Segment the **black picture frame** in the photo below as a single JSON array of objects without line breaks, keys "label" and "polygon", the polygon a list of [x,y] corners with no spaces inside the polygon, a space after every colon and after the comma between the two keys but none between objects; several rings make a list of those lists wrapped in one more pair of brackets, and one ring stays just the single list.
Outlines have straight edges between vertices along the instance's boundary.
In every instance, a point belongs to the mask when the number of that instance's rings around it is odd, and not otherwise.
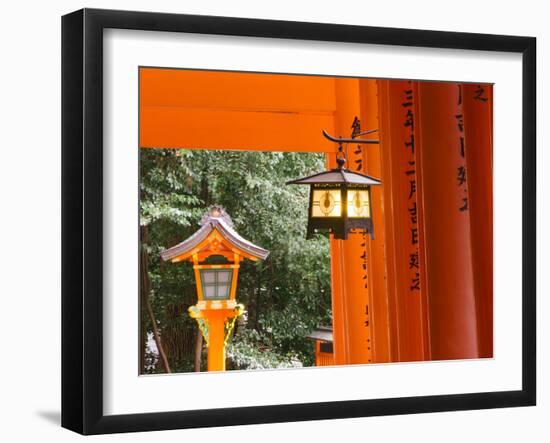
[{"label": "black picture frame", "polygon": [[[62,426],[83,434],[95,434],[310,420],[524,406],[535,405],[536,401],[536,38],[525,37],[385,28],[192,15],[83,9],[64,16],[62,20]],[[522,100],[522,177],[523,193],[522,216],[522,389],[517,391],[489,392],[300,404],[292,404],[106,416],[103,412],[103,342],[102,338],[103,310],[102,290],[103,278],[103,145],[103,31],[108,28],[307,40],[507,52],[521,54],[523,71]]]}]

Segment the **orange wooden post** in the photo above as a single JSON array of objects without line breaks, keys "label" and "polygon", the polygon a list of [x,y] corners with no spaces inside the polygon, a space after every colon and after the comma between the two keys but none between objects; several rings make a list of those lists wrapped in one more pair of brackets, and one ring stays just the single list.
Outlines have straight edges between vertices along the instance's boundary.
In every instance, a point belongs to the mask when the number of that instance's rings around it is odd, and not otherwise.
[{"label": "orange wooden post", "polygon": [[208,347],[207,370],[210,371],[225,371],[226,365],[225,332],[225,324],[228,319],[228,317],[231,313],[227,310],[205,310],[203,315],[207,321],[208,327]]},{"label": "orange wooden post", "polygon": [[[427,283],[427,279],[428,271],[426,259],[426,244],[424,203],[423,192],[423,182],[422,178],[423,174],[422,163],[420,154],[421,148],[420,143],[417,150],[415,149],[415,163],[417,179],[416,183],[417,197],[416,201],[417,215],[417,224],[419,236],[418,253],[418,261],[419,265],[418,274],[420,286],[421,310],[420,314],[421,318],[421,335],[423,360],[432,360],[429,312],[429,289]],[[416,98],[414,112],[418,114],[419,103],[418,94],[418,83],[413,81],[413,93]],[[412,268],[412,264],[408,265]]]},{"label": "orange wooden post", "polygon": [[[371,328],[372,336],[371,342],[372,346],[372,361],[378,363],[391,361],[391,351],[389,313],[389,304],[386,277],[385,245],[386,229],[384,218],[384,180],[381,186],[371,187],[372,199],[371,203],[375,234],[375,238],[367,237],[369,256],[369,288]],[[379,129],[380,125],[378,114],[378,81],[371,79],[359,79],[360,93],[361,115],[360,120],[362,130]],[[358,171],[377,178],[382,178],[380,145],[358,145],[356,149],[362,153],[363,157],[362,168]],[[380,139],[380,133],[374,133],[363,138]]]},{"label": "orange wooden post", "polygon": [[464,84],[462,90],[466,153],[468,167],[467,178],[469,193],[469,208],[471,231],[472,256],[474,272],[474,279],[478,334],[479,356],[489,358],[493,357],[493,199],[492,134],[492,104],[493,90],[492,85],[486,85]]},{"label": "orange wooden post", "polygon": [[349,352],[348,329],[347,325],[348,321],[346,313],[346,287],[344,279],[345,267],[343,256],[342,241],[330,238],[331,262],[331,284],[332,306],[333,339],[334,359],[335,365],[340,365],[347,364]]},{"label": "orange wooden post", "polygon": [[415,141],[422,172],[420,178],[422,189],[427,272],[426,278],[429,300],[431,353],[433,359],[478,358],[477,326],[472,261],[468,183],[464,180],[467,169],[462,115],[461,94],[459,86],[455,84],[424,82],[419,82],[415,120]]},{"label": "orange wooden post", "polygon": [[[347,240],[337,240],[331,237],[332,294],[333,316],[333,333],[334,355],[335,364],[368,363],[372,361],[371,332],[369,297],[369,244],[365,235],[354,233],[349,236]],[[334,118],[335,136],[350,137],[353,133],[353,122],[360,117],[361,109],[358,79],[342,78],[335,79],[336,109]],[[356,146],[350,146],[347,155],[347,162],[346,167],[352,170],[364,171],[365,166],[359,163],[364,161],[362,152],[356,150]],[[332,154],[329,158],[329,166],[335,167],[335,158]]]},{"label": "orange wooden post", "polygon": [[423,233],[421,220],[420,167],[418,160],[418,142],[416,134],[415,89],[414,82],[379,80],[380,146],[384,200],[384,214],[386,225],[386,248],[387,282],[389,297],[390,336],[392,341],[391,354],[391,361],[405,361],[424,360],[429,358],[427,299],[427,289],[422,277],[424,267],[423,254]]}]

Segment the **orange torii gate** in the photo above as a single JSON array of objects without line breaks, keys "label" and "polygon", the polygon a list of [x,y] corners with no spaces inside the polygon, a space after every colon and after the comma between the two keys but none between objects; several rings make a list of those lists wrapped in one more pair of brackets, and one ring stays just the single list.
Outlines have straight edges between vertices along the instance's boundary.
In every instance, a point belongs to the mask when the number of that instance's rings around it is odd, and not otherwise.
[{"label": "orange torii gate", "polygon": [[335,146],[321,136],[321,129],[341,137],[353,137],[363,129],[379,128],[380,146],[349,146],[348,161],[350,169],[380,178],[383,185],[373,190],[372,203],[376,240],[357,234],[347,240],[331,240],[331,258],[334,360],[336,364],[484,357],[492,357],[492,151],[491,86],[310,76],[202,71],[196,70],[140,68],[140,147],[145,148],[174,148],[320,152],[327,154],[327,167],[335,164]]}]

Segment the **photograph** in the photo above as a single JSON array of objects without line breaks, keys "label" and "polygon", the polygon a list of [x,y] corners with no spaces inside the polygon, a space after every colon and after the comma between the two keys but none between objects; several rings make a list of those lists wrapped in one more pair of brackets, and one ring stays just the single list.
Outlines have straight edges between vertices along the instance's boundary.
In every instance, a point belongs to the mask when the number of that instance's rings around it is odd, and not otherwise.
[{"label": "photograph", "polygon": [[318,370],[332,366],[493,359],[493,83],[482,83],[194,69],[139,65],[139,274],[139,345],[137,373],[141,376],[213,371]]}]

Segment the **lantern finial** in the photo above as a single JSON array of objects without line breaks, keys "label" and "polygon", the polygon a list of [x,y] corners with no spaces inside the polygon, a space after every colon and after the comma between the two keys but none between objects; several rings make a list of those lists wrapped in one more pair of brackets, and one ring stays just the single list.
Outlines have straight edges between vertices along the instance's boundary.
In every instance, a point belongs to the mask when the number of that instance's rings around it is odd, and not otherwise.
[{"label": "lantern finial", "polygon": [[200,226],[204,226],[206,224],[212,219],[222,219],[226,224],[232,228],[235,227],[230,216],[225,210],[223,206],[215,204],[208,208],[207,212],[204,214],[199,223]]},{"label": "lantern finial", "polygon": [[339,169],[343,169],[345,165],[346,161],[345,154],[344,156],[342,144],[339,144],[338,151],[336,159],[337,165]]}]

